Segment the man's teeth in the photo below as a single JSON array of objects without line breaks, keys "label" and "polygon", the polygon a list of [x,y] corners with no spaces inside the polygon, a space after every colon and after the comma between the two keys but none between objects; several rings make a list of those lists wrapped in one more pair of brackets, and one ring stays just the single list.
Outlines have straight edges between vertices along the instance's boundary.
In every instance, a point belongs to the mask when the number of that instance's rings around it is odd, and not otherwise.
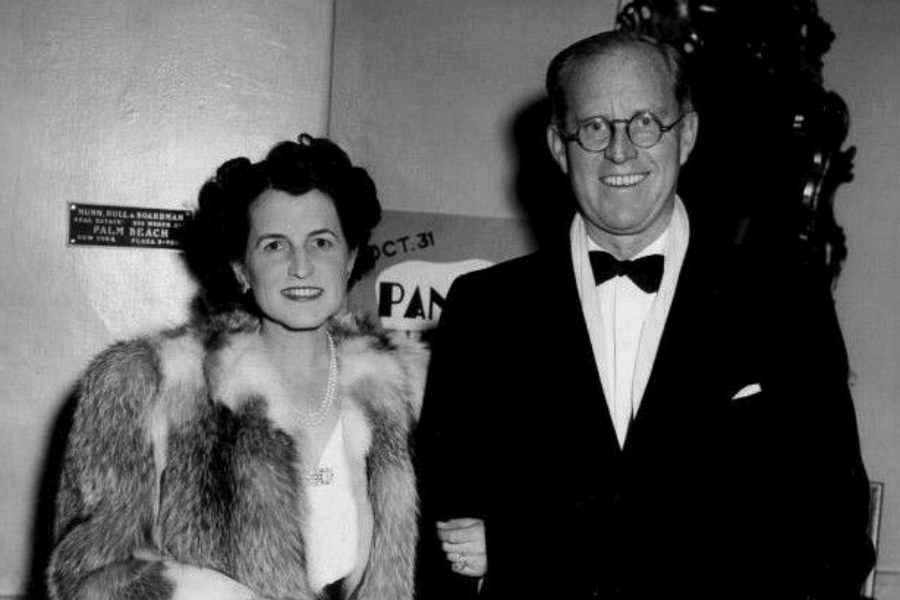
[{"label": "man's teeth", "polygon": [[321,294],[322,290],[319,288],[302,287],[304,288],[291,288],[287,289],[282,292],[285,296],[293,298],[310,298],[315,297]]},{"label": "man's teeth", "polygon": [[628,175],[610,175],[602,178],[602,182],[606,185],[612,187],[628,187],[636,185],[646,177],[646,174],[632,174]]}]

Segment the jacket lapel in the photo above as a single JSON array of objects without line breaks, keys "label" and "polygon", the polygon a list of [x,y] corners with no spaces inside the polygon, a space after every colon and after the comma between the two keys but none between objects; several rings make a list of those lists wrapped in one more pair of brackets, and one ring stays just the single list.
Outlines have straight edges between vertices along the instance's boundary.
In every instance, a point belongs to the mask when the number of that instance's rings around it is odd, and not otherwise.
[{"label": "jacket lapel", "polygon": [[692,240],[683,264],[668,317],[665,324],[657,353],[640,408],[626,438],[625,452],[667,451],[660,442],[676,431],[686,434],[695,427],[700,427],[708,412],[704,403],[716,396],[707,392],[716,386],[722,374],[721,366],[723,347],[719,340],[724,339],[726,328],[721,316],[719,280],[707,262],[700,244]]}]

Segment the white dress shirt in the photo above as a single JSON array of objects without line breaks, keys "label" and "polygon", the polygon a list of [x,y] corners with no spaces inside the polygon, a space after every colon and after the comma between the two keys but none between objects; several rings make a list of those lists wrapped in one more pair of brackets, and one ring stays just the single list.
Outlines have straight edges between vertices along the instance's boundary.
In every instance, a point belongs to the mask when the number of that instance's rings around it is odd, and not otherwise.
[{"label": "white dress shirt", "polygon": [[676,198],[675,208],[668,227],[663,234],[633,258],[657,254],[663,255],[665,259],[663,277],[659,290],[655,293],[645,293],[627,277],[615,277],[598,286],[594,282],[588,254],[592,250],[606,251],[588,237],[583,217],[576,215],[570,231],[572,257],[582,308],[592,344],[596,364],[607,404],[620,446],[624,446],[629,425],[636,415],[647,384],[686,251],[689,235],[689,227],[686,211],[680,199]]}]

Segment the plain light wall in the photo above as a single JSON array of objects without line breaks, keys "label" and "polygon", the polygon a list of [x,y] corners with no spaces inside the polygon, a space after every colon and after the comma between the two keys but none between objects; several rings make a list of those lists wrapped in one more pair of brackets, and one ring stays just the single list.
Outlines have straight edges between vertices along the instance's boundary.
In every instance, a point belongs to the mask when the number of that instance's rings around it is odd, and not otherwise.
[{"label": "plain light wall", "polygon": [[858,147],[854,163],[854,180],[838,188],[835,200],[836,221],[844,227],[849,253],[835,291],[836,307],[847,344],[852,372],[851,384],[858,415],[864,458],[871,479],[885,484],[876,598],[900,600],[900,2],[889,0],[817,0],[821,16],[832,25],[837,37],[829,53],[825,54],[824,84],[841,95],[848,104],[851,122],[847,144]]},{"label": "plain light wall", "polygon": [[[452,214],[510,218],[522,216],[511,186],[517,168],[509,141],[510,118],[543,93],[542,81],[547,62],[559,49],[582,36],[612,26],[617,2],[590,0],[458,0],[451,2],[412,0],[340,0],[337,4],[331,134],[370,167],[387,208]],[[900,69],[900,4],[894,0],[817,0],[822,15],[838,36],[825,58],[825,87],[839,92],[848,103],[852,121],[848,145],[858,146],[854,181],[838,188],[835,200],[837,221],[844,227],[850,252],[834,294],[853,369],[852,389],[860,425],[864,458],[871,478],[886,484],[876,593],[883,600],[900,600],[900,327]]]},{"label": "plain light wall", "polygon": [[616,2],[612,0],[457,0],[442,2],[435,0],[340,0],[336,6],[336,18],[331,135],[370,169],[386,208],[474,216],[513,218],[523,216],[510,190],[516,167],[509,131],[513,117],[528,104],[543,96],[543,74],[550,57],[573,40],[613,24]]},{"label": "plain light wall", "polygon": [[0,402],[0,595],[22,593],[27,576],[37,494],[50,430],[74,380],[93,354],[114,340],[183,319],[193,288],[174,251],[67,246],[67,202],[190,209],[202,184],[222,161],[241,154],[257,159],[278,139],[294,138],[302,129],[319,136],[327,132],[334,0],[191,0],[3,0],[0,4],[0,240],[0,378],[3,382]]}]

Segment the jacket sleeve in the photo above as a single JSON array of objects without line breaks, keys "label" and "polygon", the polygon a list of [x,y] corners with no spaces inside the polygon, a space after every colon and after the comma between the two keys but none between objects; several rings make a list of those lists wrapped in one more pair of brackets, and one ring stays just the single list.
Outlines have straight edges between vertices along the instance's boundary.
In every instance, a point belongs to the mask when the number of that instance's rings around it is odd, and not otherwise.
[{"label": "jacket sleeve", "polygon": [[[728,562],[741,572],[747,597],[765,597],[777,590],[781,597],[826,600],[857,598],[875,557],[867,533],[869,484],[861,453],[855,410],[848,383],[848,359],[830,294],[799,276],[779,278],[750,297],[757,301],[746,313],[760,305],[768,308],[750,323],[762,334],[753,346],[753,354],[763,357],[762,387],[771,396],[760,404],[731,408],[743,419],[733,421],[734,440],[743,440],[747,448],[734,450],[738,460],[730,475],[745,496],[733,499],[741,508],[734,520],[740,531],[732,545],[741,556]],[[779,290],[776,302],[758,295],[771,289]]]},{"label": "jacket sleeve", "polygon": [[[483,316],[491,311],[482,310],[484,295],[471,285],[471,276],[463,276],[456,279],[449,292],[443,309],[429,369],[421,420],[416,435],[416,464],[422,500],[421,529],[417,575],[417,587],[420,598],[458,600],[477,597],[478,583],[476,579],[455,574],[451,571],[436,533],[436,521],[465,517],[484,518],[484,473],[482,467],[484,452],[482,445],[488,438],[482,430],[480,415],[484,401],[481,390],[488,374],[483,371],[491,362],[488,355],[490,351],[480,338],[487,325],[481,322]],[[484,586],[489,584],[490,572]]]},{"label": "jacket sleeve", "polygon": [[862,458],[855,410],[849,387],[848,359],[832,301],[825,295],[808,294],[803,296],[805,317],[800,319],[802,339],[808,342],[805,348],[798,348],[795,360],[801,374],[798,385],[805,389],[800,405],[801,412],[794,424],[798,433],[798,452],[801,462],[798,469],[807,488],[808,515],[807,532],[810,550],[802,570],[806,576],[805,593],[811,598],[857,598],[861,585],[874,563],[874,552],[867,533],[869,498],[869,482]]},{"label": "jacket sleeve", "polygon": [[97,358],[79,383],[76,406],[65,455],[62,476],[56,502],[53,549],[47,574],[49,594],[52,600],[140,598],[144,600],[159,600],[179,598],[204,599],[248,599],[254,597],[253,591],[217,572],[164,559],[153,543],[154,509],[157,498],[157,476],[149,425],[161,377],[157,356],[151,343],[143,340],[115,345]]}]

